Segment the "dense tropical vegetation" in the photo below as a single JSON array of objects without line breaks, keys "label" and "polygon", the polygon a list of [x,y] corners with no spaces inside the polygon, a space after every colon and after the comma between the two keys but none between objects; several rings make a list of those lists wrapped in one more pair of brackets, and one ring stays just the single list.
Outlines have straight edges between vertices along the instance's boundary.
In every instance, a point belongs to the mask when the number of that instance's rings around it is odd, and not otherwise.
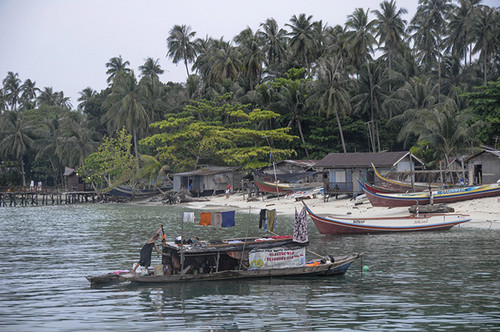
[{"label": "dense tropical vegetation", "polygon": [[430,160],[459,156],[484,143],[498,147],[500,132],[500,9],[482,5],[479,0],[420,0],[416,14],[408,22],[403,16],[408,12],[393,0],[385,0],[374,10],[358,8],[347,19],[344,25],[329,26],[305,14],[294,15],[282,28],[272,17],[262,23],[256,32],[247,27],[231,40],[209,37],[196,39],[196,32],[188,25],[175,25],[166,37],[166,57],[185,66],[187,78],[184,83],[161,82],[159,77],[163,72],[157,60],[149,56],[136,74],[120,55],[106,62],[108,87],[100,92],[88,87],[83,90],[75,108],[64,94],[47,87],[40,89],[29,78],[23,82],[17,73],[9,71],[0,90],[0,185],[25,186],[28,179],[39,180],[50,186],[61,184],[64,167],[78,168],[94,185],[104,187],[142,179],[155,180],[158,175],[187,170],[206,165],[240,165],[247,168],[268,164],[271,148],[275,158],[320,159],[330,152],[352,152],[414,149]]}]

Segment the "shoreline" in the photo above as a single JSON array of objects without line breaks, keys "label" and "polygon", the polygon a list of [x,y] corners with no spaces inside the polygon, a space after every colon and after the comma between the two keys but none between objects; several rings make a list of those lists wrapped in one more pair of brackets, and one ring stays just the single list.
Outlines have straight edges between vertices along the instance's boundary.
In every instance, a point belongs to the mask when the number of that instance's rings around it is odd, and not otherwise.
[{"label": "shoreline", "polygon": [[[261,209],[276,209],[277,214],[284,215],[293,216],[296,208],[299,213],[303,206],[302,201],[297,201],[293,198],[289,197],[269,198],[258,197],[247,202],[246,195],[239,193],[233,193],[227,198],[223,195],[212,196],[178,204],[176,206],[200,210],[212,210],[225,211],[230,210],[243,211],[258,214]],[[310,198],[302,200],[311,210],[318,214],[325,214],[354,217],[361,214],[365,217],[375,217],[397,215],[409,215],[408,207],[393,208],[379,207],[373,207],[366,198],[361,200],[361,204],[355,205],[355,201],[348,198],[342,198],[336,199],[332,197],[325,203],[321,194],[314,198]],[[500,230],[500,197],[488,197],[447,204],[446,205],[454,209],[454,213],[470,214],[472,221],[460,225],[460,227]],[[162,201],[137,201],[130,204],[149,205],[163,205]]]}]

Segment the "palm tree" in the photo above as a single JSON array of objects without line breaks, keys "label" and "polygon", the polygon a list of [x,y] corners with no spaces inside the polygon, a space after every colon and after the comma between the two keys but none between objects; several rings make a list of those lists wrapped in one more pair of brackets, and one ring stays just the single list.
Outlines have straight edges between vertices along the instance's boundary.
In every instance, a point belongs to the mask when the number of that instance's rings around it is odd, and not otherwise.
[{"label": "palm tree", "polygon": [[234,80],[238,78],[243,68],[243,64],[240,51],[229,43],[225,42],[221,39],[217,44],[221,48],[216,48],[212,51],[214,52],[210,60],[211,64],[209,78],[209,82],[215,81]]},{"label": "palm tree", "polygon": [[0,123],[0,137],[2,138],[0,142],[0,153],[7,158],[12,157],[20,161],[23,186],[26,186],[26,180],[24,168],[24,158],[29,148],[33,145],[34,139],[34,124],[28,121],[24,121],[19,113],[14,111],[10,111],[2,115],[2,120]]},{"label": "palm tree", "polygon": [[444,41],[446,48],[446,52],[452,52],[452,54],[457,55],[461,58],[463,58],[466,66],[467,66],[467,55],[468,47],[471,43],[471,31],[473,20],[477,15],[478,5],[482,0],[460,0],[459,4],[451,14],[449,25],[447,26],[448,35]]},{"label": "palm tree", "polygon": [[369,132],[371,141],[372,151],[376,153],[378,145],[378,151],[381,151],[380,141],[378,127],[378,119],[385,111],[384,99],[388,96],[385,92],[388,81],[385,72],[381,67],[380,62],[370,62],[368,66],[364,67],[361,71],[358,81],[358,85],[359,93],[353,97],[352,101],[357,112],[369,114],[370,118],[369,125],[371,128]]},{"label": "palm tree", "polygon": [[36,107],[36,102],[37,94],[40,90],[40,89],[36,87],[36,82],[34,82],[29,79],[27,79],[23,84],[21,88],[22,88],[22,92],[20,102],[22,106],[22,108],[27,109],[32,109]]},{"label": "palm tree", "polygon": [[306,17],[306,14],[300,14],[298,18],[295,14],[290,20],[291,23],[285,25],[292,29],[288,34],[290,37],[289,44],[296,58],[300,60],[300,65],[306,68],[308,72],[310,71],[311,63],[310,59],[317,45],[313,28],[312,15]]},{"label": "palm tree", "polygon": [[275,77],[277,73],[277,68],[281,62],[285,57],[285,51],[287,40],[286,34],[287,34],[286,30],[280,29],[275,19],[271,18],[265,21],[265,23],[261,23],[260,25],[263,30],[256,33],[263,41],[264,47],[263,45],[262,51],[266,54],[268,67],[268,71]]},{"label": "palm tree", "polygon": [[96,151],[99,144],[94,138],[95,132],[92,131],[84,117],[80,114],[75,112],[68,112],[60,121],[60,135],[57,141],[56,152],[61,164],[71,167],[75,167],[82,166],[86,158],[92,153]]},{"label": "palm tree", "polygon": [[434,107],[430,109],[415,112],[413,118],[405,123],[398,136],[398,140],[404,140],[408,135],[413,134],[417,136],[420,141],[428,141],[432,147],[436,149],[439,154],[438,158],[444,158],[446,163],[453,157],[467,153],[479,143],[475,135],[483,124],[474,120],[474,116],[471,112],[463,111],[459,111],[455,103],[451,101],[447,101],[442,107]]},{"label": "palm tree", "polygon": [[122,57],[120,54],[118,57],[114,57],[110,59],[108,63],[106,63],[106,68],[108,68],[106,72],[107,75],[109,75],[107,79],[107,83],[110,84],[114,79],[119,72],[123,71],[129,73],[133,71],[129,68],[126,67],[130,65],[130,61],[123,61]]},{"label": "palm tree", "polygon": [[191,39],[195,37],[196,32],[192,31],[190,26],[182,25],[175,25],[170,31],[167,39],[168,47],[168,51],[167,56],[172,58],[174,64],[176,64],[181,60],[183,60],[186,68],[187,77],[189,77],[189,73],[188,64],[194,61],[196,56],[196,51],[195,46]]},{"label": "palm tree", "polygon": [[411,37],[415,40],[415,45],[421,53],[420,58],[423,59],[426,57],[429,64],[434,62],[434,57],[437,56],[438,76],[438,96],[440,95],[441,61],[443,46],[443,36],[446,30],[447,20],[454,7],[451,0],[420,0],[419,6],[415,15],[411,22],[410,30],[416,33]]},{"label": "palm tree", "polygon": [[266,60],[265,55],[262,50],[262,41],[258,34],[254,34],[250,28],[247,28],[235,37],[234,40],[238,45],[244,62],[244,68],[245,75],[249,82],[249,89],[253,90],[254,86],[259,83],[263,72],[263,66]]},{"label": "palm tree", "polygon": [[[391,79],[392,63],[394,55],[402,43],[405,36],[405,28],[407,21],[402,19],[402,15],[406,14],[407,10],[404,8],[397,9],[395,1],[393,0],[388,1],[386,0],[380,4],[382,12],[375,10],[373,12],[377,17],[375,22],[376,36],[379,40],[379,45],[385,45],[381,48],[385,51],[388,60],[389,76],[389,80]],[[389,91],[392,90],[390,84]]]},{"label": "palm tree", "polygon": [[346,43],[350,60],[359,73],[361,66],[367,66],[372,57],[371,55],[374,51],[373,45],[376,45],[376,40],[373,35],[376,22],[375,20],[369,21],[368,16],[369,10],[365,11],[358,7],[352,14],[348,16],[348,19],[345,25],[348,30],[346,33]]},{"label": "palm tree", "polygon": [[308,94],[306,83],[304,79],[300,80],[291,80],[286,84],[282,86],[278,94],[279,103],[283,108],[287,110],[287,114],[290,118],[287,127],[291,127],[294,123],[298,130],[306,156],[309,157],[309,153],[307,148],[301,123],[307,109],[306,105],[306,101]]},{"label": "palm tree", "polygon": [[79,91],[80,96],[77,101],[81,103],[78,104],[78,109],[85,110],[85,108],[88,102],[93,98],[97,96],[97,91],[91,88],[92,87],[88,87],[86,88],[80,92]]},{"label": "palm tree", "polygon": [[11,106],[8,108],[12,111],[17,110],[17,107],[22,90],[21,81],[18,76],[18,73],[8,72],[7,76],[3,81],[3,85],[4,95],[6,99],[7,104]]},{"label": "palm tree", "polygon": [[58,92],[55,92],[52,87],[45,87],[41,92],[37,99],[39,105],[53,106],[57,106],[58,105],[58,101],[60,97]]},{"label": "palm tree", "polygon": [[143,134],[147,129],[150,122],[150,118],[142,104],[143,95],[142,86],[137,84],[135,77],[131,74],[122,72],[115,77],[112,88],[112,92],[106,99],[103,106],[107,111],[105,118],[109,132],[115,132],[124,128],[133,134],[135,153],[136,158],[138,158],[137,141],[137,136]]},{"label": "palm tree", "polygon": [[138,68],[141,72],[141,76],[146,77],[157,77],[162,74],[164,73],[164,71],[161,67],[159,63],[159,59],[154,60],[153,58],[149,57],[145,60],[145,63]]},{"label": "palm tree", "polygon": [[499,33],[500,35],[500,26],[499,22],[500,18],[500,10],[484,6],[480,8],[478,16],[474,22],[471,30],[475,44],[473,51],[473,53],[480,52],[480,56],[483,60],[484,85],[487,85],[487,65],[488,57],[497,49],[500,42]]},{"label": "palm tree", "polygon": [[350,98],[348,92],[349,80],[346,73],[342,59],[337,59],[332,57],[332,58],[325,59],[320,60],[318,74],[318,79],[315,83],[315,89],[316,93],[319,97],[320,105],[320,109],[326,113],[327,118],[331,112],[335,113],[344,154],[347,153],[344,137],[340,120],[341,116],[345,116],[346,112],[351,110]]}]

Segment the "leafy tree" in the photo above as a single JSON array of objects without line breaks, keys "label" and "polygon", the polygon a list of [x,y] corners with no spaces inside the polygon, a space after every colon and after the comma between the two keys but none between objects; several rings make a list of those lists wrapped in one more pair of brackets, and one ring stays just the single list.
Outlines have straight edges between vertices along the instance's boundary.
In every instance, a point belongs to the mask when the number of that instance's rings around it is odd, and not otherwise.
[{"label": "leafy tree", "polygon": [[132,142],[132,137],[124,128],[116,133],[116,138],[104,137],[103,143],[99,146],[98,151],[91,154],[86,158],[82,167],[78,168],[78,175],[82,177],[87,183],[91,183],[95,190],[100,190],[104,192],[124,183],[130,180],[135,176],[136,164],[136,159],[131,153]]},{"label": "leafy tree", "polygon": [[474,91],[464,94],[465,98],[468,100],[470,108],[478,118],[482,120],[486,125],[482,127],[478,137],[484,142],[493,145],[497,148],[500,141],[500,77],[495,81],[488,82],[487,86],[480,86],[475,88]]},{"label": "leafy tree", "polygon": [[[271,148],[267,143],[267,139],[273,144],[287,144],[296,138],[288,134],[289,128],[271,129],[271,122],[280,116],[275,112],[257,109],[249,109],[249,105],[232,104],[227,102],[229,96],[221,96],[216,100],[211,101],[207,100],[194,101],[180,114],[169,114],[164,121],[153,123],[152,126],[159,129],[161,133],[146,138],[140,141],[144,144],[155,148],[158,153],[158,159],[163,163],[169,165],[171,170],[176,171],[188,170],[204,164],[219,165],[241,165],[245,167],[257,167],[265,164]],[[294,150],[286,149],[275,146],[272,153],[278,158],[287,158],[294,154]]]},{"label": "leafy tree", "polygon": [[376,40],[373,34],[375,30],[376,21],[374,20],[369,21],[368,17],[369,9],[365,12],[362,8],[357,8],[354,13],[348,16],[348,19],[345,25],[349,29],[346,33],[346,43],[349,56],[351,62],[359,72],[362,66],[367,66],[372,57],[371,55],[374,51],[374,45],[376,45]]},{"label": "leafy tree", "polygon": [[265,22],[260,24],[262,31],[258,30],[257,35],[263,40],[263,45],[262,50],[266,55],[268,67],[268,72],[275,77],[277,77],[279,67],[282,60],[284,60],[286,52],[287,37],[287,33],[285,29],[280,29],[275,19],[269,17]]}]

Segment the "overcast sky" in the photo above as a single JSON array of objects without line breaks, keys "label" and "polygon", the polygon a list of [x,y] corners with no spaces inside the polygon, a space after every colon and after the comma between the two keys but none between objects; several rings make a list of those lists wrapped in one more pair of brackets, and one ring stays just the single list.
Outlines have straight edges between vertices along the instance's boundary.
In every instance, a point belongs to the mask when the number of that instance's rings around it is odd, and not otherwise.
[{"label": "overcast sky", "polygon": [[[320,20],[331,26],[344,24],[348,15],[358,8],[378,9],[381,1],[349,0],[255,0],[251,1],[231,0],[194,1],[126,0],[0,0],[0,80],[4,79],[9,71],[17,73],[23,82],[27,79],[35,80],[38,88],[51,87],[56,91],[63,91],[76,108],[79,92],[88,86],[98,91],[106,87],[106,64],[110,58],[120,55],[129,62],[131,67],[138,76],[138,68],[148,56],[158,60],[165,72],[160,78],[164,82],[185,82],[186,74],[183,64],[174,65],[166,56],[168,32],[175,25],[189,25],[199,38],[207,36],[228,41],[248,26],[255,32],[267,18],[274,18],[282,29],[292,16],[301,14],[312,15],[314,21]],[[418,0],[397,0],[397,5],[408,10],[405,20],[410,21],[418,5]],[[498,5],[499,0],[483,2],[489,5]]]}]

